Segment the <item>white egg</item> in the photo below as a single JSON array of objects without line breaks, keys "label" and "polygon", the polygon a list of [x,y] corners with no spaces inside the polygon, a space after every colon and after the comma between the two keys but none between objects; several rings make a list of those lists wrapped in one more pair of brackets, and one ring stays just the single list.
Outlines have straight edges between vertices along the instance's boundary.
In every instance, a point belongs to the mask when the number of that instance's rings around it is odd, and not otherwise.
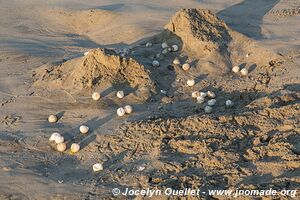
[{"label": "white egg", "polygon": [[101,163],[97,163],[93,165],[93,171],[96,172],[104,170],[103,169],[103,165]]},{"label": "white egg", "polygon": [[56,145],[57,144],[65,142],[64,141],[64,137],[60,136],[61,137],[56,137],[55,140]]},{"label": "white egg", "polygon": [[210,99],[212,100],[208,100],[207,104],[210,106],[214,106],[216,104],[216,100],[214,99]]},{"label": "white egg", "polygon": [[182,68],[185,72],[186,71],[190,69],[190,65],[188,63],[184,63],[182,66]]},{"label": "white egg", "polygon": [[205,97],[199,96],[197,98],[197,103],[201,104],[204,103],[205,99],[203,98]]},{"label": "white egg", "polygon": [[194,79],[191,79],[187,80],[187,85],[190,86],[190,87],[195,85],[195,80]]},{"label": "white egg", "polygon": [[57,122],[58,119],[56,115],[51,115],[48,117],[48,121],[51,123],[53,123]]},{"label": "white egg", "polygon": [[64,143],[61,143],[57,144],[57,150],[60,152],[64,152],[66,149],[66,144]]},{"label": "white egg", "polygon": [[152,43],[151,42],[147,42],[145,46],[147,47],[147,48],[152,46]]},{"label": "white egg", "polygon": [[192,98],[196,98],[200,96],[200,92],[199,91],[195,91],[193,92],[192,93]]},{"label": "white egg", "polygon": [[117,109],[117,115],[120,116],[120,117],[125,115],[125,109],[121,107]]},{"label": "white egg", "polygon": [[124,98],[125,94],[124,95],[124,91],[118,91],[116,94],[117,97],[121,99]]},{"label": "white egg", "polygon": [[239,66],[235,66],[232,68],[232,72],[237,73],[240,71],[240,67]]},{"label": "white egg", "polygon": [[208,97],[211,98],[215,98],[216,96],[214,92],[210,91],[208,91],[207,94]]},{"label": "white egg", "polygon": [[58,133],[56,132],[54,133],[50,136],[49,141],[56,141],[54,140],[58,137],[60,137],[62,136]]},{"label": "white egg", "polygon": [[204,98],[207,97],[207,93],[205,92],[200,92],[200,96]]},{"label": "white egg", "polygon": [[96,101],[100,99],[100,93],[98,92],[94,92],[92,95],[92,99]]},{"label": "white egg", "polygon": [[161,46],[163,49],[168,48],[168,44],[165,42],[164,41],[161,45]]},{"label": "white egg", "polygon": [[178,65],[180,65],[180,60],[177,58],[176,58],[173,60],[173,64]]},{"label": "white egg", "polygon": [[70,149],[72,153],[77,153],[80,149],[80,145],[76,143],[74,143],[72,144]]},{"label": "white egg", "polygon": [[89,129],[89,127],[84,125],[81,125],[79,129],[81,133],[85,134],[88,133]]},{"label": "white egg", "polygon": [[84,51],[84,56],[87,56],[89,53],[89,51],[85,52]]},{"label": "white egg", "polygon": [[226,100],[225,104],[227,108],[228,107],[232,107],[233,106],[233,102],[230,100]]},{"label": "white egg", "polygon": [[242,71],[240,71],[243,76],[246,76],[248,73],[248,69],[244,68],[242,69],[240,70]]},{"label": "white egg", "polygon": [[205,106],[204,110],[206,114],[207,113],[211,113],[212,111],[212,107],[210,106]]},{"label": "white egg", "polygon": [[130,114],[133,112],[133,107],[131,105],[127,105],[124,107],[125,113]]},{"label": "white egg", "polygon": [[174,45],[176,44],[172,45],[172,51],[176,52],[176,51],[180,50],[179,49],[178,45]]},{"label": "white egg", "polygon": [[158,60],[154,60],[152,63],[152,66],[155,67],[159,67],[160,65],[159,61]]}]

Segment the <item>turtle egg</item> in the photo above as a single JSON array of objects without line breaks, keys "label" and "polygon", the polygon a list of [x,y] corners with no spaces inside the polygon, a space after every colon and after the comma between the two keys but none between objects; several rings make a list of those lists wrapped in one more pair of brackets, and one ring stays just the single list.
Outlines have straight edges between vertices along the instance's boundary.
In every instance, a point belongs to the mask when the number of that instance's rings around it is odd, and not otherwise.
[{"label": "turtle egg", "polygon": [[187,63],[186,63],[182,65],[182,69],[185,71],[189,70],[190,69],[190,65]]},{"label": "turtle egg", "polygon": [[122,91],[118,91],[116,94],[118,98],[122,99],[124,96],[124,92]]},{"label": "turtle egg", "polygon": [[54,133],[50,136],[49,141],[56,141],[54,140],[58,137],[60,137],[62,136],[58,133],[56,132]]},{"label": "turtle egg", "polygon": [[101,163],[97,163],[93,165],[93,171],[96,172],[104,170],[103,169],[103,165]]},{"label": "turtle egg", "polygon": [[193,92],[192,93],[192,98],[196,98],[200,96],[200,92],[196,91],[195,91]]},{"label": "turtle egg", "polygon": [[55,143],[57,144],[65,142],[64,141],[64,137],[60,136],[55,138]]},{"label": "turtle egg", "polygon": [[80,149],[80,145],[76,143],[74,143],[72,144],[70,149],[72,153],[75,153],[79,151]]},{"label": "turtle egg", "polygon": [[51,123],[53,123],[57,122],[58,119],[56,115],[51,115],[48,117],[48,121]]},{"label": "turtle egg", "polygon": [[210,106],[214,106],[216,104],[216,100],[214,99],[210,99],[212,100],[208,100],[207,104]]},{"label": "turtle egg", "polygon": [[84,125],[81,125],[79,129],[81,133],[85,134],[88,133],[89,129],[89,127]]},{"label": "turtle egg", "polygon": [[98,92],[94,92],[92,95],[92,99],[96,101],[100,99],[100,93]]},{"label": "turtle egg", "polygon": [[147,48],[152,46],[152,43],[151,42],[147,42],[145,46],[147,47]]},{"label": "turtle egg", "polygon": [[226,100],[225,104],[227,108],[228,107],[232,107],[233,106],[233,102],[230,100]]},{"label": "turtle egg", "polygon": [[66,149],[66,144],[64,143],[61,143],[57,144],[57,150],[60,152],[64,152]]},{"label": "turtle egg", "polygon": [[246,76],[248,74],[248,70],[246,68],[242,68],[244,69],[240,69],[242,70],[240,71],[242,75]]},{"label": "turtle egg", "polygon": [[172,51],[174,51],[174,52],[178,51],[179,48],[178,45],[174,45],[176,44],[172,45]]},{"label": "turtle egg", "polygon": [[205,97],[199,96],[197,98],[197,103],[201,104],[204,103],[205,99],[203,98]]},{"label": "turtle egg", "polygon": [[204,110],[206,114],[207,113],[211,113],[212,111],[212,107],[210,106],[205,106]]},{"label": "turtle egg", "polygon": [[117,111],[117,115],[120,116],[120,117],[125,115],[125,109],[121,107],[122,108],[118,108]]},{"label": "turtle egg", "polygon": [[162,54],[167,54],[169,52],[168,49],[163,49],[162,52]]},{"label": "turtle egg", "polygon": [[161,66],[160,65],[159,61],[155,60],[152,62],[152,66],[157,67]]},{"label": "turtle egg", "polygon": [[161,46],[163,49],[168,48],[168,44],[165,42],[164,41],[161,45]]},{"label": "turtle egg", "polygon": [[127,105],[124,107],[125,113],[130,114],[133,112],[133,107],[131,105]]},{"label": "turtle egg", "polygon": [[208,91],[207,94],[208,97],[211,98],[215,98],[216,96],[214,92],[210,91]]},{"label": "turtle egg", "polygon": [[207,97],[207,93],[204,92],[200,92],[200,96],[204,98]]},{"label": "turtle egg", "polygon": [[176,58],[173,60],[173,64],[178,65],[180,65],[180,60],[177,58]]},{"label": "turtle egg", "polygon": [[191,79],[187,80],[187,85],[190,86],[190,87],[195,85],[195,80],[194,79]]},{"label": "turtle egg", "polygon": [[89,51],[85,52],[84,51],[84,56],[87,56],[89,53]]},{"label": "turtle egg", "polygon": [[238,73],[240,69],[239,66],[235,66],[232,68],[232,72],[237,73]]}]

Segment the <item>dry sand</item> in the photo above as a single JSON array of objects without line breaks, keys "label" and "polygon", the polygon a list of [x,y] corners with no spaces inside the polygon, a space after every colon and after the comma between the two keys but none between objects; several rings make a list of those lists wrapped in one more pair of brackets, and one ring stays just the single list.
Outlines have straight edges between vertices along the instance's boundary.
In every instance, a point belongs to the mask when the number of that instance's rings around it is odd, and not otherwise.
[{"label": "dry sand", "polygon": [[[121,189],[127,188],[198,188],[204,191],[211,189],[299,189],[300,183],[300,92],[300,25],[300,3],[296,0],[272,0],[184,1],[174,0],[166,2],[156,1],[101,1],[39,1],[26,0],[22,1],[1,1],[0,14],[0,106],[0,199],[115,199],[110,190],[117,187]],[[59,132],[66,138],[68,149],[73,141],[79,143],[83,149],[74,155],[68,151],[60,154],[48,140],[52,132]],[[204,113],[205,104],[197,104],[190,94],[197,90],[215,92],[217,102],[211,114]],[[130,103],[134,109],[134,114],[119,118],[116,114],[116,108]],[[160,55],[162,42],[179,45],[179,51]],[[180,66],[172,64],[174,57],[191,64],[190,71],[183,71]],[[230,72],[233,64],[249,70],[247,77]],[[103,163],[104,171],[97,173],[92,173],[92,165],[98,162]],[[82,123],[89,126],[91,131],[86,135],[79,134],[79,127]],[[55,113],[59,119],[57,123],[49,124],[46,117]],[[231,199],[231,197],[219,196],[209,197],[204,194],[197,199]],[[101,92],[101,99],[95,102],[90,98],[93,91]],[[116,90],[125,90],[124,99],[116,99]],[[197,83],[192,87],[188,87],[185,82],[192,77]],[[234,102],[233,108],[225,108],[225,102],[228,98]],[[152,67],[153,59],[160,61],[160,67]],[[147,42],[154,43],[151,47],[144,47]],[[237,199],[252,199],[255,197],[240,197]],[[120,199],[133,199],[134,197],[120,197]],[[160,196],[155,199],[165,199],[168,197]],[[292,197],[279,197],[279,199],[289,199]],[[88,50],[89,55],[83,55]]]}]

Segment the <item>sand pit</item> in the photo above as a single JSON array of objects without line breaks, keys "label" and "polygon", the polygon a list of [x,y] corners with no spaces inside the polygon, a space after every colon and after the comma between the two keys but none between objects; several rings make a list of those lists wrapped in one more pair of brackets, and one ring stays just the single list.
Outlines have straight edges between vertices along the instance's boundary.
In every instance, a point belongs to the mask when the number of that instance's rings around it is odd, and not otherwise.
[{"label": "sand pit", "polygon": [[[299,51],[291,50],[286,54],[275,51],[260,41],[256,41],[238,32],[238,28],[221,19],[226,10],[236,9],[222,3],[223,13],[201,8],[174,9],[173,17],[170,12],[163,24],[156,24],[161,30],[127,46],[123,43],[104,47],[93,45],[86,54],[87,46],[81,48],[72,46],[67,59],[63,59],[61,55],[38,62],[35,58],[14,56],[7,54],[1,56],[0,66],[3,71],[0,81],[1,108],[0,113],[0,174],[1,180],[0,199],[46,199],[50,196],[56,199],[233,199],[232,196],[208,194],[213,189],[267,190],[271,188],[278,191],[285,189],[291,191],[299,190],[300,184],[299,170],[300,112]],[[43,22],[49,21],[51,31],[57,32],[64,24],[68,24],[64,32],[95,38],[105,38],[106,42],[121,31],[117,28],[112,33],[110,27],[118,26],[118,19],[135,12],[125,4],[94,6],[100,2],[87,1],[83,9],[46,8],[44,13],[35,12],[34,16],[41,15]],[[119,188],[121,192],[131,189],[166,189],[183,190],[188,188],[201,190],[201,194],[197,196],[170,196],[112,195],[113,188]],[[48,140],[55,131],[65,140],[58,150],[56,142]],[[121,34],[113,43],[118,43],[125,37],[127,42],[132,40],[133,35]],[[273,199],[271,196],[257,197],[246,195],[235,199]],[[279,199],[297,199],[300,194],[292,193],[285,196],[278,196]],[[143,11],[140,30],[144,31],[145,15],[151,14]],[[112,35],[101,35],[97,27],[105,26],[109,27],[103,33]],[[52,124],[48,122],[48,117],[52,114],[56,116]],[[248,1],[235,6],[244,7],[252,3]],[[163,10],[152,13],[168,12],[169,5]],[[161,1],[158,7],[151,4],[148,8],[161,8]],[[237,66],[236,71],[232,72],[232,66]],[[74,54],[73,49],[81,50]],[[94,91],[98,95],[92,98]],[[293,14],[288,17],[298,17]],[[119,28],[127,27],[129,23]]]}]

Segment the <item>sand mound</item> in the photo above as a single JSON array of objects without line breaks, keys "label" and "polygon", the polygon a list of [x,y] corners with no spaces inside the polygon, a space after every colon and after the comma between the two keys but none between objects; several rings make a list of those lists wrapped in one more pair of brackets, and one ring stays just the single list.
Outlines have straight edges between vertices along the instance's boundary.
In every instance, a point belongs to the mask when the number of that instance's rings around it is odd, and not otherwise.
[{"label": "sand mound", "polygon": [[203,56],[207,55],[213,51],[220,51],[227,48],[228,43],[230,42],[231,38],[229,34],[227,25],[215,15],[211,11],[203,9],[191,8],[193,9],[183,9],[179,11],[173,16],[171,20],[165,27],[165,28],[181,38],[183,45],[184,49],[197,55]]},{"label": "sand mound", "polygon": [[155,85],[151,80],[149,71],[147,70],[135,60],[131,58],[123,58],[115,54],[114,51],[106,49],[95,49],[90,51],[88,55],[83,57],[70,60],[57,66],[45,66],[36,71],[39,78],[35,81],[35,86],[40,86],[44,87],[47,86],[51,88],[59,88],[79,90],[86,89],[92,89],[101,85],[125,86],[130,86],[131,88],[147,90],[154,92],[155,90]]}]

